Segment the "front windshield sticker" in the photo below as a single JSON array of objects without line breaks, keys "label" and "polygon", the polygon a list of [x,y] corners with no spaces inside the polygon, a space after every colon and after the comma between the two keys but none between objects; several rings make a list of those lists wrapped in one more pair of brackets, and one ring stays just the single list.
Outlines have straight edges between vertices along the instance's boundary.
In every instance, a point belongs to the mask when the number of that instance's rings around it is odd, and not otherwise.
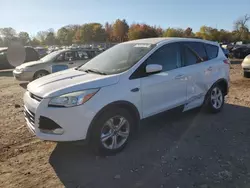
[{"label": "front windshield sticker", "polygon": [[147,48],[150,48],[151,46],[151,44],[137,44],[133,47]]}]

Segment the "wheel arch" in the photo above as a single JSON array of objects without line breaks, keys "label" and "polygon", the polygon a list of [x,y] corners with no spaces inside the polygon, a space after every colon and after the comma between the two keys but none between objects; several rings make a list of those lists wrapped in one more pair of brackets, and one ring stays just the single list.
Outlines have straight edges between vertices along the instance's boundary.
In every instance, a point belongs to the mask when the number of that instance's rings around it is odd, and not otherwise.
[{"label": "wheel arch", "polygon": [[122,108],[127,109],[127,110],[130,114],[135,120],[135,127],[134,132],[136,135],[139,131],[140,119],[141,117],[139,112],[137,108],[133,103],[126,101],[120,100],[122,101],[116,101],[106,105],[100,110],[98,112],[94,117],[92,120],[90,125],[87,131],[86,141],[88,142],[90,141],[91,133],[93,126],[99,117],[107,110],[109,110],[113,108]]},{"label": "wheel arch", "polygon": [[224,78],[220,78],[222,79],[219,79],[215,82],[213,83],[209,89],[206,94],[205,99],[207,99],[208,95],[208,94],[211,89],[212,88],[216,85],[218,85],[222,88],[224,96],[228,94],[228,89],[229,91],[228,86],[228,81]]},{"label": "wheel arch", "polygon": [[40,69],[36,71],[33,76],[33,79],[35,79],[35,77],[38,72],[45,72],[49,74],[51,73],[47,70],[45,69]]}]

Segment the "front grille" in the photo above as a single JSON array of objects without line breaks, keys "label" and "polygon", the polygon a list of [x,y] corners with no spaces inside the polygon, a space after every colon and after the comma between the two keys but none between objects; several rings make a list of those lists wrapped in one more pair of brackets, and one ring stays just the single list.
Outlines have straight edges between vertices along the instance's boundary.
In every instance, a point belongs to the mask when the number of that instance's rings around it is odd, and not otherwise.
[{"label": "front grille", "polygon": [[27,107],[24,106],[24,114],[27,119],[29,122],[30,123],[34,126],[35,122],[35,114],[29,110],[28,111]]},{"label": "front grille", "polygon": [[36,101],[40,102],[43,98],[33,94],[29,92],[29,94],[31,98],[36,100]]}]

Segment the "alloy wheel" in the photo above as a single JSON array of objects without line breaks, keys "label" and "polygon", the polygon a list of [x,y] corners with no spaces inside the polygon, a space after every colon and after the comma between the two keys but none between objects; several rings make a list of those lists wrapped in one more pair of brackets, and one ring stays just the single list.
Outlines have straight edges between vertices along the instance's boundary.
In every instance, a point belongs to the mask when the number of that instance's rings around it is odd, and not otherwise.
[{"label": "alloy wheel", "polygon": [[211,94],[211,98],[212,106],[216,109],[222,108],[221,107],[223,103],[223,95],[221,89],[217,87],[214,87],[212,90]]},{"label": "alloy wheel", "polygon": [[115,116],[109,119],[105,122],[101,131],[101,137],[100,139],[103,146],[107,149],[108,149],[112,150],[117,149],[124,145],[127,140],[129,136],[130,130],[130,126],[129,122],[125,117],[121,116]]}]

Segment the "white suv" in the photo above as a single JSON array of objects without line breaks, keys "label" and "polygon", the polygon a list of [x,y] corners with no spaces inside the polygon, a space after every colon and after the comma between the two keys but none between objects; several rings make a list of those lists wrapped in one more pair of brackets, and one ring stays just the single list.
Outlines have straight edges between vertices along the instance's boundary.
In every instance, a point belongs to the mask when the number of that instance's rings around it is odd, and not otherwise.
[{"label": "white suv", "polygon": [[66,141],[87,140],[98,153],[110,154],[122,150],[133,133],[137,131],[140,124],[140,120],[167,110],[180,107],[183,112],[203,105],[212,112],[216,113],[222,109],[224,102],[224,96],[228,94],[229,80],[229,62],[217,43],[198,39],[172,38],[151,38],[122,43],[115,46],[95,57],[83,66],[52,74],[36,80],[30,83],[24,96],[25,117],[29,128],[40,139],[56,141]]}]

